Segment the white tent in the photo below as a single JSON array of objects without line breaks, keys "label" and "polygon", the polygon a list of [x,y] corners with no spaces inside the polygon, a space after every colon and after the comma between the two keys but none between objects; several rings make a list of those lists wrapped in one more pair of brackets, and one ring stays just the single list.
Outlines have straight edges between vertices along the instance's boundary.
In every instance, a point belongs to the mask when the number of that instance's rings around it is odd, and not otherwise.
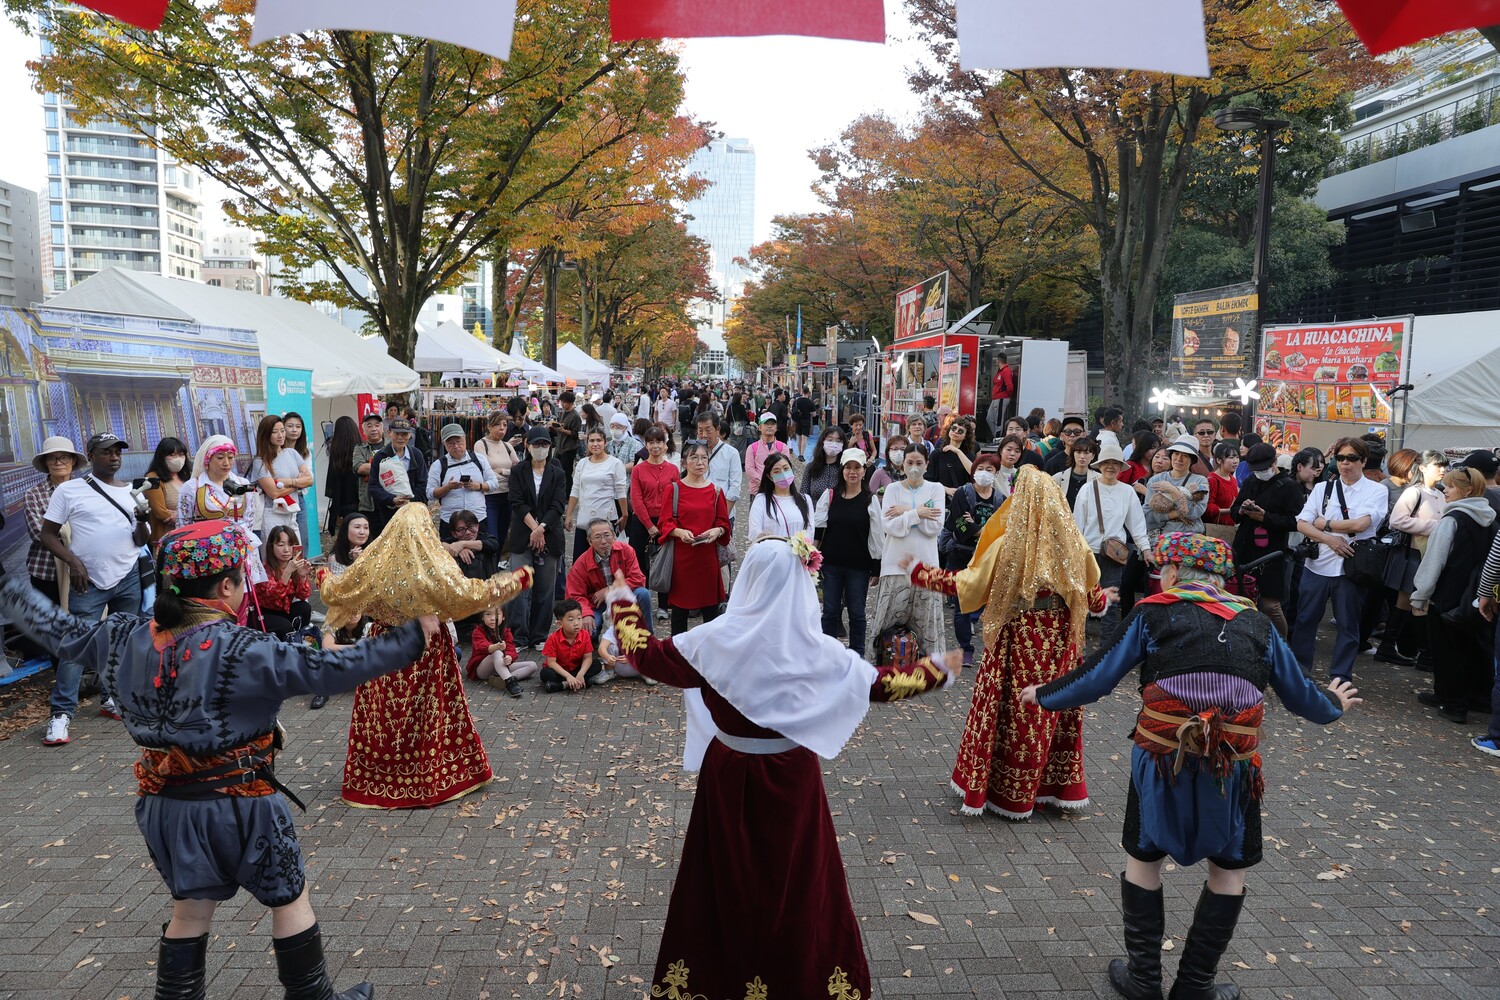
[{"label": "white tent", "polygon": [[263,365],[311,369],[313,397],[323,399],[366,393],[391,394],[414,390],[421,380],[416,372],[396,361],[377,346],[305,303],[112,267],[94,275],[46,302],[50,308],[146,317],[200,325],[253,331],[258,339]]},{"label": "white tent", "polygon": [[537,361],[532,360],[524,356],[510,355],[521,366],[518,371],[520,377],[536,382],[542,382],[564,384],[570,377]]},{"label": "white tent", "polygon": [[417,367],[419,371],[434,371],[460,373],[472,376],[488,376],[494,373],[520,370],[522,366],[517,360],[473,336],[457,323],[450,320],[430,327],[418,326],[418,358],[425,357],[424,346],[433,353],[430,357],[440,353],[457,359],[457,363],[427,367],[419,363]]},{"label": "white tent", "polygon": [[1402,447],[1417,449],[1441,449],[1454,446],[1493,447],[1500,441],[1500,409],[1496,405],[1497,390],[1500,386],[1500,349],[1494,349],[1460,366],[1417,383],[1406,401],[1401,440]]},{"label": "white tent", "polygon": [[419,329],[415,348],[413,366],[416,371],[423,373],[456,371],[464,367],[463,359],[459,355],[446,351],[425,332]]},{"label": "white tent", "polygon": [[594,358],[573,343],[563,343],[558,350],[558,369],[562,374],[574,379],[581,384],[597,382],[608,386],[611,374],[611,367],[606,363]]}]

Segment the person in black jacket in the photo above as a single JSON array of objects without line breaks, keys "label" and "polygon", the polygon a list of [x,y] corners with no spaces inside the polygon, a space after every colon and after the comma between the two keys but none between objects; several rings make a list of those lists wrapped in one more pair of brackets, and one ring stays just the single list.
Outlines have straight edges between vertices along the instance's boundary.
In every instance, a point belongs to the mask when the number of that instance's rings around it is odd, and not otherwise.
[{"label": "person in black jacket", "polygon": [[[406,418],[394,417],[386,425],[389,442],[372,457],[368,490],[374,509],[374,516],[371,522],[371,538],[376,537],[399,508],[409,502],[427,503],[428,460],[420,449],[412,445],[413,425]],[[381,465],[401,461],[406,467],[411,490],[410,497],[393,495],[380,480]]]},{"label": "person in black jacket", "polygon": [[[1245,456],[1251,474],[1240,489],[1230,511],[1231,517],[1238,525],[1232,546],[1236,563],[1242,566],[1275,552],[1288,551],[1288,538],[1296,531],[1297,516],[1305,501],[1303,491],[1293,478],[1276,467],[1276,451],[1271,445],[1257,444]],[[1289,623],[1282,603],[1287,595],[1292,560],[1289,551],[1285,558],[1267,563],[1253,574],[1258,590],[1259,609],[1268,617],[1283,637],[1289,633]]]},{"label": "person in black jacket", "polygon": [[509,538],[510,570],[529,565],[534,573],[532,586],[519,594],[506,608],[505,621],[510,622],[518,650],[531,645],[541,650],[551,630],[552,604],[564,544],[563,525],[567,497],[564,470],[551,456],[552,438],[547,428],[539,425],[527,431],[527,462],[517,462],[510,472],[508,495],[511,508],[511,524]]}]

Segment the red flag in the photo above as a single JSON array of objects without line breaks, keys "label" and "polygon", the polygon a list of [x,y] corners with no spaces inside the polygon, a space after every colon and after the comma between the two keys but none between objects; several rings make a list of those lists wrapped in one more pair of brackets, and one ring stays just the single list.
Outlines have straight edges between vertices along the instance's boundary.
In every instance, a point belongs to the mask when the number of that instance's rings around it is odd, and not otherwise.
[{"label": "red flag", "polygon": [[149,31],[156,31],[160,26],[168,6],[169,0],[77,0],[81,5]]},{"label": "red flag", "polygon": [[1500,25],[1500,0],[1339,0],[1340,6],[1370,53],[1376,55],[1451,31]]},{"label": "red flag", "polygon": [[885,42],[883,0],[610,0],[612,37],[616,41],[653,38],[752,36],[781,34]]}]

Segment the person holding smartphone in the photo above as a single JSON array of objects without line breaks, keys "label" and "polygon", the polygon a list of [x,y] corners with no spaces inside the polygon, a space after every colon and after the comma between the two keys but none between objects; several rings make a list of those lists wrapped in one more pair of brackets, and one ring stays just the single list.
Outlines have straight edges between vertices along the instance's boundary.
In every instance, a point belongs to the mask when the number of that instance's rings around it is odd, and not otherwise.
[{"label": "person holding smartphone", "polygon": [[464,430],[458,423],[443,425],[440,433],[444,454],[429,465],[427,475],[427,493],[430,498],[439,502],[440,538],[445,543],[453,541],[452,518],[457,511],[466,510],[473,513],[482,526],[489,512],[485,496],[499,492],[499,485],[490,462],[480,460],[468,446]]}]

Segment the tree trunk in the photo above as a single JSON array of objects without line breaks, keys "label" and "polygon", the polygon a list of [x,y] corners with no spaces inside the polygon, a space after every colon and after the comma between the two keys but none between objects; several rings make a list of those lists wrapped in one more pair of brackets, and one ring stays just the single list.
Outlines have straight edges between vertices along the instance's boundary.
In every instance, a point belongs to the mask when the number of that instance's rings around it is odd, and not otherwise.
[{"label": "tree trunk", "polygon": [[544,298],[542,344],[542,364],[554,369],[557,365],[557,314],[558,300],[557,293],[558,275],[557,258],[558,252],[552,247],[543,252],[544,262]]},{"label": "tree trunk", "polygon": [[494,249],[492,260],[491,319],[491,343],[494,348],[503,352],[508,352],[511,344],[507,290],[509,262],[509,246],[501,242]]}]

